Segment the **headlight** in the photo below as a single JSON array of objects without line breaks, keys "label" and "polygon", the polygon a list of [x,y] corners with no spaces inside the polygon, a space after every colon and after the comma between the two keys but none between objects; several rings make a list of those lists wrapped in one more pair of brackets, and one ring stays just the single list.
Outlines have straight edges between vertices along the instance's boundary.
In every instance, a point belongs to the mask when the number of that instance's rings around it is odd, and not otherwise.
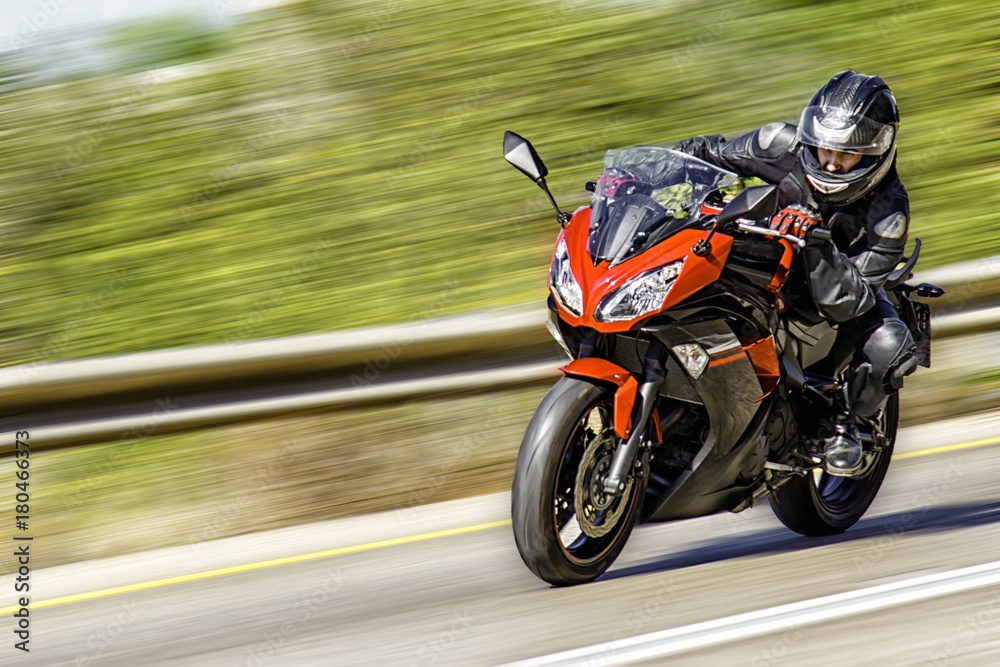
[{"label": "headlight", "polygon": [[559,304],[567,311],[576,316],[580,316],[583,310],[582,299],[582,291],[571,270],[567,245],[564,237],[558,245],[550,269],[549,282],[552,293]]},{"label": "headlight", "polygon": [[660,309],[676,277],[680,274],[683,261],[677,261],[637,276],[603,298],[597,309],[595,317],[598,321],[607,322],[627,321],[635,319],[646,313]]}]

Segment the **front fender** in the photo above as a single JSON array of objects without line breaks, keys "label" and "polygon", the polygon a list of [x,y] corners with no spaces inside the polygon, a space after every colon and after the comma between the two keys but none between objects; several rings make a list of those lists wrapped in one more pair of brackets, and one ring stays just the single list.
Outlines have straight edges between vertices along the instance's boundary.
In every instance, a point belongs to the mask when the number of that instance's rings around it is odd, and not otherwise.
[{"label": "front fender", "polygon": [[[613,423],[615,434],[622,439],[627,438],[631,430],[631,419],[639,384],[635,377],[626,369],[605,359],[590,357],[574,360],[559,369],[566,375],[615,384],[618,388],[614,395]],[[654,428],[654,437],[657,442],[662,442],[657,411],[654,407],[651,420]]]}]

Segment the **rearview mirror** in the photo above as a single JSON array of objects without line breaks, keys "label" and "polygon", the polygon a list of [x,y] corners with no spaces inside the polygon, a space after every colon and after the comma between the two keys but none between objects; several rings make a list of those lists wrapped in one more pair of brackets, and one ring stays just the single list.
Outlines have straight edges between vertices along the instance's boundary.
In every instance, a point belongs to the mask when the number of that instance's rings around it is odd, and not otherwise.
[{"label": "rearview mirror", "polygon": [[732,222],[739,218],[748,218],[754,220],[762,220],[771,217],[777,211],[778,203],[778,185],[764,185],[762,186],[751,186],[738,193],[723,209],[717,216],[717,224],[722,225]]},{"label": "rearview mirror", "polygon": [[547,169],[529,141],[514,132],[506,131],[504,137],[503,148],[504,158],[512,165],[537,183],[547,175]]}]

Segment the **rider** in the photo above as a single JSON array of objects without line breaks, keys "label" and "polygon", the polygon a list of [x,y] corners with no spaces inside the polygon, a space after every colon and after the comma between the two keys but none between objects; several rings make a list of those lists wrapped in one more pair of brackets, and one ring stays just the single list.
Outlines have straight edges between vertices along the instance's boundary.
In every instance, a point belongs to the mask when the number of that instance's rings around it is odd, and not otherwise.
[{"label": "rider", "polygon": [[832,242],[810,242],[802,251],[809,294],[820,317],[838,325],[838,345],[851,345],[856,351],[851,387],[851,412],[839,416],[835,434],[825,444],[825,469],[832,475],[851,476],[863,466],[863,449],[853,417],[871,418],[917,366],[913,337],[886,296],[882,286],[903,255],[909,220],[908,196],[896,172],[896,144],[899,116],[896,102],[887,84],[880,77],[861,75],[849,69],[832,77],[814,96],[802,113],[798,126],[777,121],[728,142],[719,135],[692,138],[678,143],[674,148],[746,177],[754,176],[779,185],[779,205],[785,207],[773,218],[770,226],[804,238],[809,226],[824,224],[832,230]]}]

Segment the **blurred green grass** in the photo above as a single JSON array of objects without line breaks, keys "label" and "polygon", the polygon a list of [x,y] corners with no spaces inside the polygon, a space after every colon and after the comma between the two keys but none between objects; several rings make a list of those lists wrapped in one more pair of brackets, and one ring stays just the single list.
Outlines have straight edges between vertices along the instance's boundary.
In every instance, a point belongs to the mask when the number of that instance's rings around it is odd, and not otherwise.
[{"label": "blurred green grass", "polygon": [[543,194],[500,158],[502,130],[513,129],[531,138],[550,167],[552,190],[566,210],[587,202],[582,183],[599,172],[603,151],[612,147],[673,141],[701,133],[736,134],[779,118],[794,121],[813,91],[834,73],[848,67],[885,77],[901,105],[900,171],[912,197],[913,233],[925,241],[922,267],[1000,253],[998,126],[1000,75],[996,63],[1000,18],[989,2],[802,1],[633,3],[518,0],[487,6],[455,1],[391,0],[381,3],[308,0],[249,14],[223,27],[182,38],[183,20],[115,33],[115,45],[127,45],[128,59],[113,71],[33,88],[11,89],[0,100],[0,272],[6,285],[0,363],[11,364],[336,330],[544,300],[548,254],[557,229]]}]

